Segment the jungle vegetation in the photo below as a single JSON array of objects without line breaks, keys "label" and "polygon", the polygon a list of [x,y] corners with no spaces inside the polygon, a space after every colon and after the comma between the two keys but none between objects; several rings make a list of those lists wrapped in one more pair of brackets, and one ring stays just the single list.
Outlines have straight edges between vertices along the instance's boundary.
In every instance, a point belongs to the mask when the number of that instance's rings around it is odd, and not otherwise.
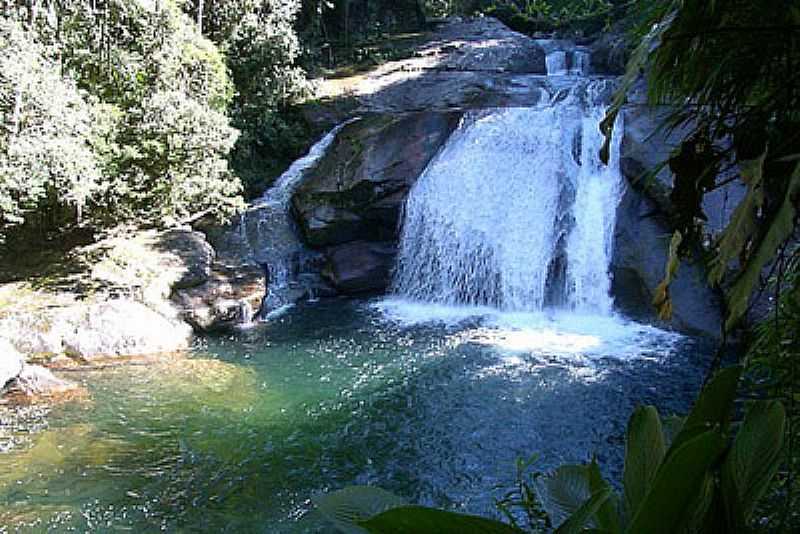
[{"label": "jungle vegetation", "polygon": [[[301,153],[315,134],[295,106],[314,92],[309,81],[315,74],[368,65],[408,52],[386,44],[391,36],[414,34],[437,16],[487,13],[526,33],[553,32],[584,38],[624,21],[632,54],[616,100],[602,128],[610,136],[615,114],[625,105],[627,90],[646,76],[650,103],[675,110],[663,127],[685,135],[681,146],[666,163],[676,176],[670,200],[673,256],[654,304],[664,316],[670,315],[669,282],[683,259],[700,256],[709,264],[711,282],[727,295],[726,337],[732,337],[753,308],[766,301],[770,312],[744,333],[741,366],[723,370],[716,359],[705,390],[684,422],[663,419],[646,407],[631,416],[624,493],[616,496],[594,465],[566,467],[549,475],[523,474],[515,494],[504,505],[515,521],[527,516],[532,520],[512,526],[407,506],[396,498],[355,489],[324,505],[341,527],[381,532],[447,523],[465,530],[471,521],[497,533],[551,526],[569,532],[590,528],[605,532],[636,531],[656,509],[677,506],[676,493],[689,495],[674,531],[800,531],[797,361],[800,356],[800,251],[797,235],[800,194],[800,7],[795,0],[760,2],[734,0],[336,0],[0,0],[0,242],[33,232],[53,242],[74,231],[96,234],[117,226],[168,227],[210,217],[225,221]],[[741,180],[748,190],[725,231],[709,243],[705,238],[702,197],[732,180]],[[571,501],[555,511],[542,486],[557,488],[563,473]]]}]

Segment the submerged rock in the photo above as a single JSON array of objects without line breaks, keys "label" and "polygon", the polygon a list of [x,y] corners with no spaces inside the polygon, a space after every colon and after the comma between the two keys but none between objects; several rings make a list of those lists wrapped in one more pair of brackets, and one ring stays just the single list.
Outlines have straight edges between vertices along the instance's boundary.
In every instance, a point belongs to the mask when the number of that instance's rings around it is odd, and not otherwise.
[{"label": "submerged rock", "polygon": [[22,396],[25,400],[29,401],[41,399],[47,400],[59,397],[79,391],[79,386],[75,383],[64,380],[56,376],[48,369],[42,366],[26,364],[19,375],[13,380],[9,387],[11,396],[17,397]]},{"label": "submerged rock", "polygon": [[0,391],[10,381],[19,375],[22,370],[24,363],[24,358],[8,340],[0,338]]}]

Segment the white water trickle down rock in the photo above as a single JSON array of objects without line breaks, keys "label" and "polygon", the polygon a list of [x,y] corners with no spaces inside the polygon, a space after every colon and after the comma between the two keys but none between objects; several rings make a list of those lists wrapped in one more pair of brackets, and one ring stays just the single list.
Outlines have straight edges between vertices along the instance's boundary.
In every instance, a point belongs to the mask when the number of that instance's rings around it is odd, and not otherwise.
[{"label": "white water trickle down rock", "polygon": [[545,52],[546,71],[548,76],[585,76],[589,75],[590,69],[590,52],[585,48],[576,46],[572,43],[564,41],[552,40],[539,40],[538,42]]},{"label": "white water trickle down rock", "polygon": [[296,233],[293,221],[289,211],[289,200],[295,188],[302,179],[306,171],[322,158],[340,130],[348,123],[344,123],[336,127],[315,144],[305,156],[295,161],[286,172],[281,175],[270,189],[247,210],[240,223],[240,230],[245,237],[251,256],[255,262],[268,268],[269,272],[269,284],[263,312],[284,306],[294,301],[291,287],[293,280],[293,263],[304,248]]},{"label": "white water trickle down rock", "polygon": [[566,249],[567,255],[567,275],[566,286],[567,304],[573,309],[600,313],[606,315],[612,311],[613,301],[610,295],[609,266],[613,251],[613,239],[617,208],[624,187],[619,164],[619,151],[623,128],[621,116],[614,128],[608,165],[603,164],[598,155],[604,140],[598,126],[606,113],[603,107],[592,108],[583,119],[581,158],[582,164],[576,179],[576,197],[572,210],[575,216],[575,224],[568,237]]},{"label": "white water trickle down rock", "polygon": [[563,75],[568,73],[567,60],[567,53],[563,50],[556,50],[546,54],[545,61],[546,59],[546,70],[548,75]]},{"label": "white water trickle down rock", "polygon": [[498,109],[469,113],[438,156],[430,164],[409,194],[393,287],[396,294],[414,300],[447,305],[486,305],[506,311],[538,311],[548,304],[564,304],[577,311],[608,313],[611,309],[608,271],[620,185],[617,154],[619,139],[611,146],[614,156],[608,167],[601,165],[598,155],[603,139],[598,125],[606,109],[600,101],[605,82],[591,82],[574,86],[568,97],[534,108]]}]

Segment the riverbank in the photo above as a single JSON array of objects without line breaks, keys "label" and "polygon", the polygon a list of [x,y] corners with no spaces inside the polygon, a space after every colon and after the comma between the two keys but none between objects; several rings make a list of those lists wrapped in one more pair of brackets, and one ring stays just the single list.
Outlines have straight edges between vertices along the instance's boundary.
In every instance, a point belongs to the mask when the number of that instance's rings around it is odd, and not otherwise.
[{"label": "riverbank", "polygon": [[[51,398],[70,384],[58,379],[39,380],[38,386],[31,387],[24,371],[34,370],[42,376],[46,368],[77,367],[128,361],[190,350],[194,333],[215,329],[241,320],[244,309],[258,309],[264,290],[263,274],[259,268],[212,246],[202,233],[184,228],[165,231],[143,231],[123,233],[68,252],[60,265],[48,265],[45,273],[28,275],[24,281],[10,281],[0,285],[0,355],[4,371],[0,378],[4,391]],[[231,229],[216,229],[217,235],[223,235]]]}]

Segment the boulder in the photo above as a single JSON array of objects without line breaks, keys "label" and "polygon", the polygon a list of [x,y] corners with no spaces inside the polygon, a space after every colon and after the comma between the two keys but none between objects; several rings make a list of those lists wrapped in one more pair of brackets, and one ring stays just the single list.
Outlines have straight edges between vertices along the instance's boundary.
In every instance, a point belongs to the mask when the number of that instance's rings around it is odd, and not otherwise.
[{"label": "boulder", "polygon": [[235,264],[215,263],[209,280],[201,286],[175,291],[172,300],[179,309],[181,317],[196,330],[202,332],[249,321],[247,309],[254,313],[258,311],[265,294],[265,280],[262,268],[248,263]]},{"label": "boulder", "polygon": [[174,290],[199,286],[209,279],[215,252],[203,234],[189,229],[174,229],[160,232],[148,231],[107,239],[89,248],[85,253],[87,263],[91,264],[91,278],[98,283],[123,289],[124,294],[132,295],[167,314],[171,313],[165,304]]},{"label": "boulder", "polygon": [[[658,322],[651,302],[656,288],[663,278],[668,255],[672,231],[654,202],[630,187],[625,192],[618,208],[613,257],[611,262],[612,282],[612,292],[617,308],[633,318]],[[665,325],[680,331],[715,337],[719,337],[722,320],[720,296],[707,285],[706,270],[701,264],[683,261],[670,289],[670,294],[673,304],[673,316],[671,321]]]},{"label": "boulder", "polygon": [[340,293],[350,295],[383,291],[388,287],[397,252],[395,243],[391,242],[376,243],[372,242],[358,241],[330,248],[327,253],[328,261],[323,275]]},{"label": "boulder", "polygon": [[24,363],[24,358],[8,340],[0,338],[0,391],[9,382],[21,373]]},{"label": "boulder", "polygon": [[29,401],[33,399],[59,397],[77,391],[80,387],[72,382],[64,380],[56,376],[48,369],[42,366],[26,364],[18,375],[11,384],[9,389],[12,395],[18,398],[21,396]]},{"label": "boulder", "polygon": [[372,116],[350,124],[343,129],[320,162],[307,175],[292,197],[292,208],[307,244],[318,249],[359,240],[384,241],[395,239],[403,203],[410,188],[456,127],[461,113],[414,113],[396,116],[384,115]]},{"label": "boulder", "polygon": [[189,349],[192,331],[189,326],[179,321],[169,319],[141,303],[126,299],[116,299],[83,307],[68,309],[58,318],[61,323],[57,327],[62,333],[63,352],[70,357],[88,361],[98,358],[145,355],[180,351]]},{"label": "boulder", "polygon": [[78,301],[68,306],[15,311],[0,318],[0,329],[12,345],[20,352],[34,357],[47,357],[66,355],[81,361],[88,361],[99,358],[137,356],[185,350],[190,347],[191,328],[179,320],[167,317],[142,303],[126,298],[116,298],[105,301]]}]

